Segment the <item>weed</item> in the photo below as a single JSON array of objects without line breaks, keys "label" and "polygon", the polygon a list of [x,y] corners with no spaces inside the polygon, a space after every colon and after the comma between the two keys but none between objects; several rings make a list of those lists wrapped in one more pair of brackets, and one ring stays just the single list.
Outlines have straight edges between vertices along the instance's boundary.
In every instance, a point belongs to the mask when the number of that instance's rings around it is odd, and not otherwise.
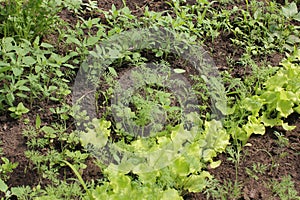
[{"label": "weed", "polygon": [[280,182],[276,181],[277,180],[272,180],[269,185],[273,192],[276,197],[277,195],[280,199],[285,200],[299,200],[300,198],[297,191],[295,189],[294,183],[292,180],[291,176],[287,175],[289,176],[286,176],[282,177]]},{"label": "weed", "polygon": [[52,181],[57,184],[59,182],[57,178],[59,170],[63,167],[60,163],[61,160],[67,159],[73,162],[73,164],[78,170],[86,168],[86,166],[84,163],[88,156],[88,154],[75,149],[79,142],[78,136],[74,133],[67,133],[63,126],[59,125],[45,126],[40,127],[40,122],[37,117],[36,124],[36,128],[30,127],[22,132],[27,141],[28,150],[24,154],[30,159],[40,175]]},{"label": "weed", "polygon": [[235,145],[237,146],[229,146],[226,148],[226,152],[228,153],[230,157],[226,158],[230,161],[234,163],[235,167],[235,184],[239,185],[238,184],[238,169],[242,156],[241,152],[242,150],[242,146],[239,144]]},{"label": "weed", "polygon": [[206,195],[207,199],[211,199],[211,197],[214,199],[219,199],[223,200],[230,199],[238,199],[242,197],[242,189],[243,185],[241,183],[237,182],[234,183],[229,180],[229,181],[224,180],[224,182],[222,183],[214,179],[213,180],[208,182],[207,188],[203,193]]},{"label": "weed", "polygon": [[278,141],[275,142],[281,147],[284,147],[289,145],[289,142],[288,138],[286,138],[283,134],[276,131],[274,131],[275,136],[278,138]]},{"label": "weed", "polygon": [[5,181],[9,179],[9,173],[13,172],[13,171],[18,165],[18,163],[12,163],[5,157],[1,157],[2,163],[0,167],[0,180],[1,180]]},{"label": "weed", "polygon": [[15,118],[19,118],[24,114],[28,113],[30,110],[25,107],[21,101],[16,107],[10,107],[8,110],[12,112],[11,115],[11,117]]},{"label": "weed", "polygon": [[251,177],[256,180],[260,179],[259,178],[258,176],[259,174],[261,175],[265,174],[265,173],[268,168],[268,166],[264,164],[260,163],[253,163],[252,168],[252,169],[246,167],[246,173]]}]

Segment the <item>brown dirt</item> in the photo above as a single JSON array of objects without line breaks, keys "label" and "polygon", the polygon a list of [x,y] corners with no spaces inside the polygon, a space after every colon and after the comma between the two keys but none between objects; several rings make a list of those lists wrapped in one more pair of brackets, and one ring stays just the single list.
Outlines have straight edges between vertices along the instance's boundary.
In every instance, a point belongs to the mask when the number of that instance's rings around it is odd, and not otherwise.
[{"label": "brown dirt", "polygon": [[[279,180],[286,175],[290,175],[295,183],[296,189],[300,193],[300,130],[300,122],[299,115],[294,115],[287,119],[288,123],[298,126],[295,130],[287,132],[278,127],[273,128],[268,130],[266,134],[262,136],[254,136],[250,138],[249,142],[252,146],[244,148],[240,164],[238,167],[238,179],[242,184],[242,196],[238,199],[275,199],[270,189],[265,186],[272,179]],[[0,140],[2,141],[1,148],[3,148],[3,155],[13,162],[20,163],[10,176],[8,183],[9,186],[36,186],[41,178],[34,169],[30,168],[30,161],[25,157],[24,153],[27,149],[24,139],[22,135],[22,131],[25,127],[21,121],[12,120],[9,116],[0,116]],[[238,66],[236,62],[233,66],[228,63],[226,58],[231,58],[235,61],[239,59],[243,52],[230,42],[230,35],[222,34],[213,41],[207,41],[205,44],[210,51],[219,70],[224,70],[233,69],[232,73],[237,77],[241,77],[249,72],[246,69]],[[133,0],[131,1],[126,1],[128,6],[136,16],[140,16],[146,5],[150,10],[157,11],[170,10],[170,6],[165,1],[157,0]],[[228,155],[222,153],[218,158],[222,160],[221,166],[216,169],[209,171],[224,185],[227,180],[235,181],[235,168],[233,163],[227,160]],[[101,177],[101,173],[90,158],[87,162],[88,168],[84,171],[83,176],[85,180],[95,179]],[[257,174],[258,178],[257,180],[245,172],[247,168],[252,169],[253,164],[262,163],[267,166],[266,172],[262,174]],[[105,10],[109,10],[114,3],[117,8],[121,8],[123,4],[121,0],[98,0],[98,6]],[[280,146],[276,137],[273,133],[274,131],[281,132],[290,140],[288,146]],[[284,56],[278,53],[273,54],[266,59],[271,65],[276,66]],[[64,10],[61,14],[61,18],[71,23],[76,23],[75,16]],[[184,199],[206,199],[205,195],[201,194],[189,194]],[[52,122],[52,116],[48,113],[42,118]],[[195,0],[188,0],[187,4],[194,4]],[[29,116],[31,121],[35,120],[34,116]],[[273,165],[275,161],[276,165]]]},{"label": "brown dirt", "polygon": [[29,163],[28,159],[25,157],[24,153],[27,149],[25,142],[22,135],[22,129],[24,128],[23,124],[18,122],[0,121],[1,126],[0,129],[0,139],[2,142],[1,147],[3,150],[4,156],[8,158],[13,163],[18,162],[18,167],[14,170],[12,174],[10,174],[10,178],[8,182],[8,186],[16,186],[29,185],[31,186],[37,184],[38,180],[38,176],[36,170],[31,169]]}]

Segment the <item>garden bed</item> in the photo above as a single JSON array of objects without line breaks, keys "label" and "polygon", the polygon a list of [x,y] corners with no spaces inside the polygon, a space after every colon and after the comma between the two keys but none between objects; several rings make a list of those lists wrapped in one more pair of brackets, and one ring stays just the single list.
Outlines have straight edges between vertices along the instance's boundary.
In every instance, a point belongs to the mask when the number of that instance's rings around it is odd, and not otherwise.
[{"label": "garden bed", "polygon": [[[45,29],[35,29],[34,25],[53,13],[41,5],[31,10],[44,11],[45,15],[33,22],[26,22],[33,31],[28,34],[17,32],[18,28],[4,30],[1,26],[2,48],[0,67],[0,135],[3,163],[0,169],[0,185],[1,195],[10,199],[130,199],[140,199],[142,194],[149,198],[167,199],[173,195],[173,199],[300,199],[300,92],[297,72],[300,67],[299,32],[300,14],[298,1],[288,3],[268,1],[220,1],[216,2],[196,1],[130,1],[108,0],[95,2],[79,1],[61,3],[54,19],[41,24]],[[191,48],[186,51],[190,54],[195,46],[201,46],[213,61],[224,86],[228,111],[215,111],[215,101],[207,82],[203,80],[192,62],[185,62],[190,58],[178,55],[180,51],[161,47],[168,36],[176,41],[176,33],[182,33],[180,40]],[[130,163],[125,160],[126,156],[141,159],[134,153],[144,150],[158,151],[165,139],[176,146],[176,134],[192,134],[194,139],[184,136],[181,148],[175,150],[167,145],[162,147],[179,154],[149,172],[142,162]],[[94,82],[81,82],[79,76],[85,64],[94,64],[103,58],[93,58],[93,53],[102,54],[94,49],[97,44],[102,44],[103,49],[110,48],[109,56],[120,56],[110,62],[96,86],[87,87]],[[161,27],[155,31],[166,30],[164,37],[150,28],[150,35],[158,39],[158,48],[139,50],[143,43],[139,40],[135,43],[130,40],[120,43],[110,38],[132,35],[131,30],[146,29],[152,26]],[[107,147],[99,140],[117,144],[131,153],[121,156],[117,153],[112,155],[114,162],[104,165],[99,149]],[[160,76],[171,78],[165,87],[164,81],[153,83],[148,78],[153,71],[143,68],[142,82],[138,82],[130,73],[142,74],[135,67],[149,62]],[[140,87],[130,95],[136,97],[128,103],[129,112],[120,116],[117,109],[126,110],[123,106],[114,108],[118,100],[124,98],[122,92],[134,84],[141,85],[145,83],[145,88]],[[83,102],[94,108],[85,110],[90,119],[81,120],[81,112],[71,109],[75,102],[87,98]],[[186,101],[182,100],[186,93],[179,91],[177,96],[171,93],[182,86],[171,80],[177,78],[189,83],[183,86],[193,88]],[[191,108],[197,115],[189,125],[183,104],[198,102],[197,109]],[[129,48],[132,52],[124,51],[117,55],[111,55],[118,47],[126,43],[138,46]],[[123,164],[121,160],[120,175],[111,169],[116,160],[125,158]],[[19,10],[8,10],[0,14],[0,21],[6,21],[9,13]],[[135,124],[132,131],[122,122],[133,119]],[[209,135],[224,140],[211,144],[201,144],[210,141]],[[146,138],[137,127],[151,127]],[[195,147],[203,155],[189,161],[196,153],[190,150]],[[286,92],[271,99],[266,94],[279,92]],[[129,163],[136,166],[131,169],[124,166]],[[153,38],[142,38],[151,44]],[[114,86],[120,82],[121,92]],[[272,77],[278,85],[271,86]],[[204,156],[206,150],[212,154]],[[16,26],[11,21],[10,28]],[[85,129],[79,130],[89,122]],[[54,30],[47,30],[47,26]]]}]

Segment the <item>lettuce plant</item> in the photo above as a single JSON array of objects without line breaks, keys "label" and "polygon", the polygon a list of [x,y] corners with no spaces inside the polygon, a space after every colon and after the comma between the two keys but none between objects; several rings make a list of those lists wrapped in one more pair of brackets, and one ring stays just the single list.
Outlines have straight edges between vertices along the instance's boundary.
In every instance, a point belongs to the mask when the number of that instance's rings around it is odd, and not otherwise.
[{"label": "lettuce plant", "polygon": [[259,134],[265,134],[265,127],[282,126],[286,130],[291,130],[296,127],[291,126],[283,121],[290,116],[293,112],[300,114],[300,67],[299,63],[300,59],[300,51],[298,48],[292,55],[281,63],[282,67],[278,70],[276,74],[269,78],[265,83],[263,89],[258,89],[257,94],[251,97],[245,98],[242,102],[242,107],[251,113],[248,117],[248,121],[243,127],[243,133],[241,134],[246,134],[248,139],[252,133]]}]

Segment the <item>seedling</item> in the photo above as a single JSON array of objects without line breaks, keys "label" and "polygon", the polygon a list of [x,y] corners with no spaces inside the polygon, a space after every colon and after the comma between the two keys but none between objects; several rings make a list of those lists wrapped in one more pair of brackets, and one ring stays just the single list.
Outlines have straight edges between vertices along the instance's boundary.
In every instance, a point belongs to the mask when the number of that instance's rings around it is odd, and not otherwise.
[{"label": "seedling", "polygon": [[28,113],[30,110],[24,106],[22,102],[21,102],[16,106],[18,107],[10,107],[8,110],[12,112],[10,115],[12,117],[16,119],[20,118],[22,115]]}]

